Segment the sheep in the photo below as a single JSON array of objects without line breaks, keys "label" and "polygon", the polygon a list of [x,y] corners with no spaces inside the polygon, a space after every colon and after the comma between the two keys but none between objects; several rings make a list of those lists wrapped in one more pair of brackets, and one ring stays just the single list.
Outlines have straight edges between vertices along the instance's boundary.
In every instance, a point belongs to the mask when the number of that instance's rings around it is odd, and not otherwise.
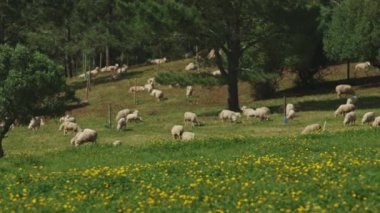
[{"label": "sheep", "polygon": [[67,134],[68,131],[72,131],[72,132],[76,133],[81,131],[81,129],[78,124],[68,121],[66,121],[62,123],[59,128],[59,131],[62,131],[63,129],[64,135],[68,135]]},{"label": "sheep", "polygon": [[164,98],[164,94],[161,90],[153,89],[150,94],[152,96],[154,96],[157,100],[158,101],[162,101]]},{"label": "sheep", "polygon": [[295,111],[292,109],[288,111],[286,117],[286,118],[290,120],[294,118],[295,116]]},{"label": "sheep", "polygon": [[121,110],[118,112],[115,120],[118,122],[120,119],[124,117],[125,119],[127,115],[133,112],[131,110],[126,108],[126,109]]},{"label": "sheep", "polygon": [[344,125],[355,124],[356,119],[356,115],[354,111],[347,113],[345,116],[343,123]]},{"label": "sheep", "polygon": [[143,86],[134,86],[130,87],[129,91],[130,93],[137,92],[145,91],[145,87]]},{"label": "sheep", "polygon": [[115,71],[120,67],[118,66],[120,65],[116,64],[113,66],[106,66],[100,69],[101,72],[111,72]]},{"label": "sheep", "polygon": [[68,115],[61,117],[59,120],[60,123],[69,122],[75,123],[76,121],[75,117],[69,116],[71,115]]},{"label": "sheep", "polygon": [[184,127],[181,125],[174,125],[171,130],[171,133],[174,139],[180,139],[182,134],[184,131]]},{"label": "sheep", "polygon": [[230,120],[232,122],[237,122],[238,120],[241,116],[241,114],[237,112],[235,112],[228,110],[222,110],[219,114],[219,119],[220,119],[224,122],[226,120]]},{"label": "sheep", "polygon": [[123,64],[123,66],[118,68],[117,69],[116,71],[118,74],[126,72],[128,68],[128,65]]},{"label": "sheep", "polygon": [[193,125],[191,126],[198,125],[201,123],[198,120],[197,115],[195,113],[191,112],[185,112],[184,115],[184,123],[185,125],[189,122]]},{"label": "sheep", "polygon": [[334,113],[335,117],[338,115],[342,115],[344,116],[345,114],[355,110],[356,109],[355,105],[351,104],[344,104],[340,105]]},{"label": "sheep", "polygon": [[112,143],[114,147],[115,146],[119,146],[123,143],[119,140],[117,140]]},{"label": "sheep", "polygon": [[306,134],[319,131],[322,129],[320,124],[312,124],[307,126],[306,126],[302,132],[300,133],[302,134]]},{"label": "sheep", "polygon": [[88,142],[92,142],[95,143],[97,138],[97,132],[95,130],[89,129],[84,129],[83,131],[79,132],[71,139],[70,143],[76,147],[80,145]]},{"label": "sheep", "polygon": [[241,109],[244,116],[246,116],[247,120],[251,117],[255,117],[256,114],[254,109],[250,108],[245,107],[247,106],[242,106]]},{"label": "sheep", "polygon": [[362,124],[369,124],[375,120],[375,116],[374,112],[369,112],[365,113],[362,119]]},{"label": "sheep", "polygon": [[191,95],[192,96],[193,91],[193,87],[191,86],[187,86],[186,89],[186,96],[188,99]]},{"label": "sheep", "polygon": [[143,119],[138,115],[139,111],[137,110],[136,110],[132,113],[127,115],[126,117],[126,121],[128,122],[133,121],[137,121],[135,122],[139,121],[142,121]]},{"label": "sheep", "polygon": [[156,81],[155,83],[155,79],[153,76],[151,79],[150,77],[147,81],[147,83],[152,85],[154,88]]},{"label": "sheep", "polygon": [[44,124],[43,119],[37,116],[35,117],[33,117],[30,122],[28,126],[28,129],[36,130],[40,128],[40,126],[43,126]]},{"label": "sheep", "polygon": [[289,103],[286,105],[286,113],[287,115],[290,111],[291,110],[295,111],[295,108],[293,104]]},{"label": "sheep", "polygon": [[366,62],[358,63],[355,65],[355,71],[362,70],[367,70],[371,65],[369,61]]},{"label": "sheep", "polygon": [[124,117],[123,117],[119,119],[117,123],[117,131],[119,131],[126,128],[127,122],[126,118]]},{"label": "sheep", "polygon": [[374,120],[372,124],[373,127],[379,127],[380,125],[380,116],[377,116]]},{"label": "sheep", "polygon": [[346,104],[351,104],[356,105],[358,101],[358,97],[357,96],[353,96],[350,98],[348,98]]},{"label": "sheep", "polygon": [[152,84],[145,84],[144,87],[146,91],[148,91],[149,94],[154,88]]},{"label": "sheep", "polygon": [[188,64],[185,68],[186,71],[189,71],[197,69],[197,67],[195,63],[192,62]]},{"label": "sheep", "polygon": [[78,77],[82,78],[86,78],[86,76],[91,76],[91,77],[95,76],[100,72],[100,68],[98,67],[97,67],[92,70],[88,71],[85,73],[79,75]]},{"label": "sheep", "polygon": [[183,132],[181,136],[181,140],[183,141],[187,141],[192,140],[195,138],[195,133],[191,132]]},{"label": "sheep", "polygon": [[160,59],[152,59],[148,60],[148,63],[152,64],[156,64],[156,65],[165,63],[167,60],[167,58],[165,57]]},{"label": "sheep", "polygon": [[337,94],[337,98],[340,98],[342,94],[349,94],[354,95],[355,93],[355,91],[353,89],[351,85],[343,84],[339,84],[341,85],[336,86],[335,90]]},{"label": "sheep", "polygon": [[269,120],[270,109],[267,107],[259,107],[261,108],[257,108],[255,111],[254,116],[260,119],[261,121],[265,119],[265,120]]},{"label": "sheep", "polygon": [[216,70],[211,73],[213,76],[221,76],[221,71],[220,70]]}]

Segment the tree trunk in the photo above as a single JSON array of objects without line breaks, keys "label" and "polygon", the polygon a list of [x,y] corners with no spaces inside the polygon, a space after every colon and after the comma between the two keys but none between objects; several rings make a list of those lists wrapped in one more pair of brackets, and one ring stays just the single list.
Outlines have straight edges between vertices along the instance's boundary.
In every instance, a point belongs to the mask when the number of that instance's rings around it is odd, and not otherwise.
[{"label": "tree trunk", "polygon": [[110,66],[109,65],[109,48],[107,44],[106,49],[106,67]]},{"label": "tree trunk", "polygon": [[350,61],[348,61],[347,64],[347,80],[350,80]]},{"label": "tree trunk", "polygon": [[2,144],[2,139],[3,139],[1,135],[0,136],[0,157],[1,159],[4,155],[4,152]]},{"label": "tree trunk", "polygon": [[2,145],[3,139],[8,132],[10,128],[10,127],[14,121],[14,119],[10,120],[8,120],[10,119],[6,120],[3,128],[0,132],[0,157],[1,159],[4,155],[4,150]]},{"label": "tree trunk", "polygon": [[240,53],[241,55],[240,41],[238,40],[234,40],[236,41],[231,42],[231,51],[228,55],[228,75],[227,73],[228,79],[228,108],[233,111],[238,112],[240,112],[239,100],[238,91],[238,78],[240,66],[239,67],[240,61]]}]

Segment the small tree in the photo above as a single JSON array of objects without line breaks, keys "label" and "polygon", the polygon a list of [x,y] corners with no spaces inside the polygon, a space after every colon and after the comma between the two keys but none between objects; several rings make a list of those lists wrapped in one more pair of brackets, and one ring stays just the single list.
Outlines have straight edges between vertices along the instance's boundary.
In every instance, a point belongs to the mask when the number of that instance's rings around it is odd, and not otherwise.
[{"label": "small tree", "polygon": [[38,52],[33,52],[23,46],[18,45],[14,48],[6,45],[0,45],[0,121],[4,124],[0,129],[0,158],[4,156],[4,151],[2,145],[2,141],[5,136],[16,119],[26,123],[32,116],[41,115],[52,115],[64,112],[64,100],[69,91],[63,77],[63,68],[56,64],[45,55]]}]

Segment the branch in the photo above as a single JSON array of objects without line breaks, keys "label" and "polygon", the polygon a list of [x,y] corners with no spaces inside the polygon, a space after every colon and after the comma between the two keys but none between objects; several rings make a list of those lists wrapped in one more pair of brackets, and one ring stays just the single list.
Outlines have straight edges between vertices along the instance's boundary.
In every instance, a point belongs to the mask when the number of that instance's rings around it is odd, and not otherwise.
[{"label": "branch", "polygon": [[223,77],[227,77],[227,73],[225,69],[224,69],[222,56],[220,55],[219,50],[220,49],[215,49],[216,63]]}]

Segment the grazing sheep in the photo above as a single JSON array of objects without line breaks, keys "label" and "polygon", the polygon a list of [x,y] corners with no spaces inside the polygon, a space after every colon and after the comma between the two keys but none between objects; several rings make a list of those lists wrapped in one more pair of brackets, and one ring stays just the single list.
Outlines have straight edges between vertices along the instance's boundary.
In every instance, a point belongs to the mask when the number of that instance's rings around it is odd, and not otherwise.
[{"label": "grazing sheep", "polygon": [[358,97],[357,96],[353,96],[350,98],[348,98],[346,104],[351,104],[356,105],[358,101]]},{"label": "grazing sheep", "polygon": [[153,89],[150,94],[152,96],[154,96],[157,100],[158,101],[162,101],[164,98],[164,94],[161,90]]},{"label": "grazing sheep", "polygon": [[369,124],[375,120],[375,116],[374,112],[369,112],[365,113],[362,119],[362,124]]},{"label": "grazing sheep", "polygon": [[255,117],[256,114],[254,109],[250,108],[245,107],[247,106],[242,106],[241,109],[244,116],[246,116],[247,120],[251,117]]},{"label": "grazing sheep", "polygon": [[152,85],[154,88],[156,81],[155,83],[155,79],[153,76],[151,79],[150,77],[147,81],[147,83]]},{"label": "grazing sheep", "polygon": [[133,112],[129,109],[124,109],[122,110],[121,110],[118,112],[115,120],[118,122],[120,119],[124,117],[125,119],[127,115]]},{"label": "grazing sheep", "polygon": [[319,131],[322,129],[320,124],[313,124],[306,126],[302,132],[301,134],[306,134]]},{"label": "grazing sheep", "polygon": [[143,121],[143,119],[138,115],[139,111],[137,110],[136,109],[133,113],[129,114],[126,116],[126,120],[127,122],[136,121],[136,122],[139,121]]},{"label": "grazing sheep", "polygon": [[123,64],[123,66],[118,68],[116,71],[118,74],[126,72],[128,68],[128,65]]},{"label": "grazing sheep", "polygon": [[123,117],[119,119],[117,123],[117,131],[119,131],[126,128],[127,122],[126,118],[124,117]]},{"label": "grazing sheep", "polygon": [[342,115],[344,116],[345,114],[355,110],[356,109],[355,105],[351,104],[342,104],[344,105],[340,105],[334,113],[335,117],[338,115]]},{"label": "grazing sheep", "polygon": [[196,67],[195,63],[192,62],[188,64],[185,68],[186,71],[189,71],[197,69],[197,65]]},{"label": "grazing sheep", "polygon": [[171,133],[174,139],[180,139],[182,134],[184,131],[184,127],[181,125],[174,125],[171,130]]},{"label": "grazing sheep", "polygon": [[379,127],[380,125],[380,116],[377,116],[374,120],[372,124],[373,127]]},{"label": "grazing sheep", "polygon": [[351,85],[342,84],[335,87],[337,88],[335,90],[337,94],[337,98],[340,98],[342,94],[349,94],[354,95],[355,93],[355,92],[352,87]]},{"label": "grazing sheep", "polygon": [[137,92],[145,91],[145,87],[143,86],[134,86],[130,87],[129,91],[130,93]]},{"label": "grazing sheep", "polygon": [[220,70],[216,70],[211,73],[213,76],[221,76],[221,71]]},{"label": "grazing sheep", "polygon": [[76,146],[76,147],[80,145],[88,142],[92,142],[95,143],[97,138],[97,132],[95,130],[89,129],[85,129],[82,131],[77,133],[70,141],[72,145]]},{"label": "grazing sheep", "polygon": [[354,111],[347,113],[345,116],[343,123],[344,125],[355,124],[356,119],[356,115]]},{"label": "grazing sheep", "polygon": [[62,123],[59,128],[59,131],[62,131],[63,129],[64,135],[68,135],[67,134],[68,131],[72,131],[72,132],[76,133],[81,131],[81,129],[77,123],[75,123],[68,121],[66,121]]},{"label": "grazing sheep", "polygon": [[261,108],[257,108],[255,111],[255,115],[254,116],[258,118],[262,121],[263,120],[269,120],[270,109],[267,107],[259,107]]},{"label": "grazing sheep", "polygon": [[112,72],[116,71],[119,67],[119,64],[115,64],[114,66],[106,66],[100,69],[101,72]]},{"label": "grazing sheep", "polygon": [[165,56],[164,58],[158,59],[152,59],[148,60],[148,63],[152,64],[156,64],[156,65],[165,63],[167,60],[167,59]]},{"label": "grazing sheep", "polygon": [[193,87],[191,86],[187,86],[186,89],[186,96],[188,99],[191,95],[192,96],[193,91]]},{"label": "grazing sheep", "polygon": [[287,115],[290,111],[291,110],[295,111],[295,108],[293,104],[289,103],[286,105],[286,113]]},{"label": "grazing sheep", "polygon": [[295,116],[295,111],[292,109],[288,111],[286,116],[288,120],[289,119],[290,120],[294,118]]},{"label": "grazing sheep", "polygon": [[43,119],[37,116],[35,117],[33,117],[30,122],[28,126],[28,129],[36,130],[40,128],[40,126],[43,126],[44,124]]},{"label": "grazing sheep", "polygon": [[235,112],[228,110],[222,110],[219,114],[219,119],[223,120],[221,121],[230,120],[232,122],[237,122],[238,120],[241,116],[241,114],[237,112]]},{"label": "grazing sheep", "polygon": [[117,140],[112,143],[114,147],[115,146],[119,146],[123,143],[119,140]]},{"label": "grazing sheep", "polygon": [[187,141],[192,140],[195,138],[195,133],[191,132],[183,132],[181,136],[181,140],[183,141]]},{"label": "grazing sheep", "polygon": [[193,125],[191,126],[198,125],[201,123],[198,120],[197,115],[195,113],[191,112],[185,112],[184,115],[184,123],[185,125],[189,122]]},{"label": "grazing sheep", "polygon": [[93,77],[97,75],[100,71],[100,69],[101,68],[97,67],[95,69],[88,71],[85,73],[79,75],[78,77],[82,78],[86,78],[86,76],[90,76]]},{"label": "grazing sheep", "polygon": [[148,91],[149,94],[154,88],[152,84],[145,84],[144,87],[146,91]]},{"label": "grazing sheep", "polygon": [[371,65],[369,61],[366,62],[358,63],[355,65],[355,71],[362,70],[367,70]]},{"label": "grazing sheep", "polygon": [[68,115],[61,117],[59,120],[60,123],[69,122],[75,123],[76,121],[75,117],[69,116],[71,115]]}]

